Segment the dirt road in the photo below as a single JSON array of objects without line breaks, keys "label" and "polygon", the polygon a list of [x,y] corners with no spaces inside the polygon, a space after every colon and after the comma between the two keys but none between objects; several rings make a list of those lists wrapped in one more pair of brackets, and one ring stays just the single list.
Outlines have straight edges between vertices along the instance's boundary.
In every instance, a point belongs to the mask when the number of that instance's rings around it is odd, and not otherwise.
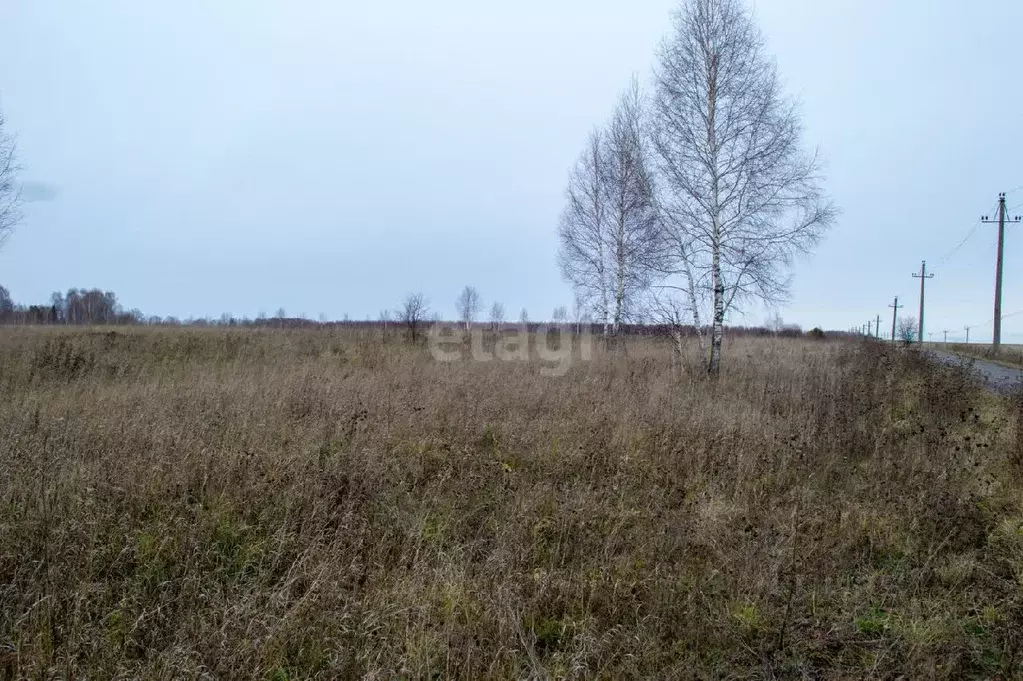
[{"label": "dirt road", "polygon": [[1012,368],[984,360],[961,356],[953,353],[935,349],[931,349],[926,351],[943,363],[954,366],[959,365],[968,366],[972,363],[973,371],[994,391],[1005,393],[1010,392],[1023,382],[1023,369]]}]

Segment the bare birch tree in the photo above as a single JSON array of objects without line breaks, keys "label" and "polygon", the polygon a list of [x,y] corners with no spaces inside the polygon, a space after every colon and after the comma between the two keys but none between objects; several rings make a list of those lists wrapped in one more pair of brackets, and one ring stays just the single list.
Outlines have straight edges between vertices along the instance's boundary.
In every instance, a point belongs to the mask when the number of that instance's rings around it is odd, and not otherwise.
[{"label": "bare birch tree", "polygon": [[622,96],[605,131],[592,133],[588,146],[570,175],[566,208],[561,219],[559,261],[563,274],[603,325],[605,334],[618,335],[622,325],[635,317],[641,299],[651,283],[663,245],[646,153],[643,107],[638,84],[635,80]]},{"label": "bare birch tree", "polygon": [[568,319],[568,310],[566,306],[561,305],[554,308],[552,315],[552,320],[556,326],[564,326]]},{"label": "bare birch tree", "polygon": [[465,327],[466,332],[470,331],[472,325],[479,313],[481,305],[482,305],[480,295],[475,287],[467,285],[462,291],[456,302],[456,308],[461,320]]},{"label": "bare birch tree", "polygon": [[495,301],[491,308],[490,315],[490,319],[492,330],[496,331],[500,329],[505,320],[505,309],[503,304]]},{"label": "bare birch tree", "polygon": [[16,178],[19,168],[16,161],[15,144],[13,138],[5,132],[5,120],[0,112],[0,246],[7,238],[21,219],[21,197]]},{"label": "bare birch tree", "polygon": [[410,342],[414,343],[418,340],[421,328],[427,321],[429,313],[429,303],[422,293],[413,293],[406,296],[401,305],[396,311],[396,315],[399,321],[405,324],[408,332]]},{"label": "bare birch tree", "polygon": [[633,78],[629,87],[621,97],[606,135],[605,168],[608,192],[613,304],[611,313],[613,334],[617,336],[623,323],[636,320],[642,298],[651,283],[663,252],[662,232],[656,208],[653,184],[648,164],[647,136],[644,123],[644,109],[637,79]]},{"label": "bare birch tree", "polygon": [[594,312],[606,335],[609,329],[609,279],[607,250],[606,203],[607,188],[602,155],[604,150],[603,133],[595,129],[590,135],[587,146],[571,172],[566,193],[567,205],[562,215],[559,230],[560,245],[558,259],[564,278],[573,285],[576,295]]},{"label": "bare birch tree", "polygon": [[583,324],[587,317],[588,313],[588,306],[577,290],[574,297],[572,314],[573,314],[574,333],[577,335],[581,334]]},{"label": "bare birch tree", "polygon": [[789,282],[788,267],[795,256],[813,247],[838,213],[821,188],[819,157],[804,153],[800,145],[802,129],[795,103],[783,94],[774,62],[766,56],[763,38],[743,0],[685,0],[675,18],[674,30],[660,49],[653,106],[653,140],[661,187],[661,204],[666,227],[675,237],[676,257],[691,269],[694,289],[709,290],[712,306],[709,372],[719,372],[724,320],[729,309],[750,299],[774,301],[786,298]]}]

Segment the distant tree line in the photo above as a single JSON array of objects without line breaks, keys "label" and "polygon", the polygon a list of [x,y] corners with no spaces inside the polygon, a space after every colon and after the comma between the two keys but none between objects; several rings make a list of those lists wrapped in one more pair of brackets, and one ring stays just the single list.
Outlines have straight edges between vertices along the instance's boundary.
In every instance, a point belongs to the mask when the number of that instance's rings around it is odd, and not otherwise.
[{"label": "distant tree line", "polygon": [[[467,334],[474,329],[487,329],[498,334],[506,325],[531,332],[542,331],[553,327],[572,332],[575,336],[584,333],[606,336],[610,330],[617,336],[666,337],[680,339],[686,336],[700,336],[710,333],[710,324],[699,327],[687,321],[684,314],[670,321],[654,311],[645,314],[638,310],[630,312],[631,323],[624,318],[600,314],[595,319],[586,303],[577,295],[571,315],[567,306],[561,305],[555,307],[549,321],[531,322],[524,307],[517,322],[508,323],[505,319],[505,305],[497,300],[492,303],[488,320],[478,319],[485,307],[482,296],[476,286],[466,285],[456,299],[455,306],[459,323]],[[404,337],[413,343],[421,339],[426,328],[441,321],[439,314],[431,310],[430,302],[421,291],[408,294],[394,311],[382,311],[377,322],[354,322],[360,328],[378,326],[386,332],[389,324],[396,322],[404,331]],[[828,335],[844,336],[848,334],[822,331],[818,326],[806,333],[798,324],[788,324],[776,313],[760,326],[730,325],[726,327],[732,337],[744,336],[824,339]]]},{"label": "distant tree line", "polygon": [[[114,292],[97,289],[69,289],[66,293],[54,292],[47,304],[19,304],[14,302],[8,290],[0,285],[0,325],[128,325],[210,327],[279,328],[290,329],[331,327],[365,331],[381,331],[386,340],[390,328],[401,329],[408,340],[418,341],[431,325],[441,321],[440,315],[431,310],[429,301],[421,292],[408,295],[395,311],[383,310],[378,320],[350,320],[347,314],[342,321],[330,321],[322,314],[317,321],[303,316],[289,318],[282,307],[271,318],[262,313],[253,318],[225,313],[216,318],[192,317],[187,318],[148,316],[137,309],[125,310]],[[579,334],[585,332],[600,336],[606,329],[604,322],[592,320],[578,303],[571,317],[565,305],[554,308],[550,321],[530,321],[524,308],[515,326],[534,332],[552,325]],[[459,323],[469,329],[479,325],[497,333],[506,325],[503,303],[493,302],[489,320],[476,322],[476,314],[483,309],[482,297],[475,287],[466,286],[457,300]],[[728,332],[734,336],[825,337],[819,328],[807,334],[798,325],[786,324],[777,316],[761,326],[728,326]],[[619,322],[618,333],[624,336],[668,336],[675,328],[652,317],[630,323]],[[708,330],[687,326],[681,329],[687,335],[707,334]],[[829,331],[828,335],[846,335]]]},{"label": "distant tree line", "polygon": [[77,325],[94,325],[107,324],[120,325],[140,323],[146,321],[139,310],[126,310],[119,304],[115,293],[98,289],[69,289],[66,294],[58,292],[53,293],[48,304],[19,304],[14,302],[8,290],[0,285],[0,324]]}]

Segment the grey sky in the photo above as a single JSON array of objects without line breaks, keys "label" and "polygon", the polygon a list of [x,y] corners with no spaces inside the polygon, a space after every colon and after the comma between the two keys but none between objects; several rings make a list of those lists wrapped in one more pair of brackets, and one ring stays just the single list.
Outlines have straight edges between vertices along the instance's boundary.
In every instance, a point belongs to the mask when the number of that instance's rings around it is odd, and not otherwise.
[{"label": "grey sky", "polygon": [[[668,29],[674,0],[527,0],[503,4],[464,0],[368,2],[150,2],[6,0],[0,4],[0,103],[18,140],[25,179],[57,188],[26,207],[26,220],[0,253],[0,280],[19,301],[38,301],[74,285],[113,289],[125,305],[160,315],[250,315],[284,306],[290,314],[373,317],[412,290],[421,290],[449,317],[461,286],[474,283],[488,302],[500,300],[513,318],[523,306],[538,320],[572,299],[555,266],[556,228],[566,177],[591,128],[604,120],[633,71],[648,77],[656,44]],[[925,257],[938,276],[929,283],[929,330],[983,323],[991,317],[995,229],[983,226],[952,258],[940,263],[1005,190],[1011,205],[1023,204],[1023,98],[1015,82],[1023,56],[1012,35],[1023,23],[1023,4],[1015,0],[967,3],[956,0],[760,0],[756,12],[789,90],[803,101],[807,145],[818,145],[829,161],[828,187],[844,215],[813,258],[797,265],[792,303],[781,311],[788,322],[844,328],[890,312],[886,306],[897,293],[915,315],[917,288],[910,275]],[[1023,233],[1009,229],[1004,312],[1023,310]],[[1004,320],[1006,341],[1023,342],[1022,314]],[[746,321],[761,322],[766,312],[754,307]],[[989,323],[972,336],[991,335]]]}]

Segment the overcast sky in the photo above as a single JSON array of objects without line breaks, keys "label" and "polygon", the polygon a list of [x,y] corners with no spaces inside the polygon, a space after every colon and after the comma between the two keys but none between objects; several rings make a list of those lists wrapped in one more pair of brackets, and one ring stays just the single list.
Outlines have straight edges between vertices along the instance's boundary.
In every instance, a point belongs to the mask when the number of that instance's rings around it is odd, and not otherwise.
[{"label": "overcast sky", "polygon": [[[520,0],[511,4],[465,0],[352,2],[345,0],[179,0],[172,2],[0,0],[0,105],[17,140],[31,199],[24,222],[0,253],[0,280],[19,302],[46,301],[51,291],[81,286],[115,290],[124,305],[157,315],[254,315],[284,307],[291,315],[374,318],[409,291],[420,290],[449,318],[461,286],[474,283],[488,304],[499,299],[514,318],[524,306],[535,320],[573,299],[556,266],[556,231],[567,174],[592,127],[604,121],[633,72],[648,79],[656,45],[669,28],[674,0]],[[787,322],[844,329],[881,314],[887,328],[894,294],[915,314],[919,288],[910,275],[925,257],[937,276],[928,283],[928,329],[990,338],[996,229],[986,224],[948,258],[983,213],[991,213],[999,191],[1010,191],[1009,206],[1023,204],[1023,98],[1019,86],[1023,2],[940,0],[759,0],[756,13],[789,91],[802,101],[808,149],[818,146],[829,161],[827,185],[843,216],[814,256],[796,267],[791,303],[780,311]],[[1023,311],[1023,227],[1007,232],[1004,313]],[[1023,313],[1004,320],[1006,340],[1023,343]],[[766,311],[754,306],[745,321],[760,324]]]}]

